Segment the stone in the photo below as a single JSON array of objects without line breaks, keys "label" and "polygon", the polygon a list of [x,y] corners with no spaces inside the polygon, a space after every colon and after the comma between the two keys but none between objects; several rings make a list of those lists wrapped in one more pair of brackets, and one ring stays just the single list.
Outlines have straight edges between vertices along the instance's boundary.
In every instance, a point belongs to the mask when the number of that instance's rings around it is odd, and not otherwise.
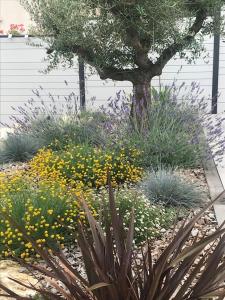
[{"label": "stone", "polygon": [[201,218],[198,222],[199,227],[200,226],[205,224],[205,222],[204,218]]},{"label": "stone", "polygon": [[[36,292],[22,286],[16,283],[9,279],[10,278],[16,279],[17,280],[25,284],[30,285],[28,284],[37,285],[38,281],[25,272],[21,272],[21,266],[15,262],[10,260],[3,260],[1,261],[0,262],[0,283],[2,284],[13,291],[21,296],[27,297],[31,297],[35,296]],[[1,296],[3,297],[0,297],[1,300],[6,299],[11,299],[8,297]],[[6,294],[3,292],[0,288],[0,293]]]},{"label": "stone", "polygon": [[191,233],[192,236],[195,237],[198,235],[199,231],[198,229],[194,228]]}]

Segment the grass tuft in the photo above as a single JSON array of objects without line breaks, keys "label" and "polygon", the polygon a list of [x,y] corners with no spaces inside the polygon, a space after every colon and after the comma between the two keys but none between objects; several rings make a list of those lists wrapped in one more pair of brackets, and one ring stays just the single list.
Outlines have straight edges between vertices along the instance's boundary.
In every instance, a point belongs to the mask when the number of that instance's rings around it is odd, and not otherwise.
[{"label": "grass tuft", "polygon": [[21,162],[25,162],[32,158],[37,152],[40,147],[38,140],[34,138],[27,134],[10,134],[6,140],[2,141],[0,151],[0,163]]},{"label": "grass tuft", "polygon": [[149,200],[155,203],[159,203],[163,204],[167,206],[183,206],[189,208],[195,207],[199,205],[203,196],[202,192],[196,185],[185,180],[173,173],[171,169],[165,170],[167,169],[159,169],[158,171],[154,171],[150,173],[146,179],[142,182],[141,186],[145,194]]}]

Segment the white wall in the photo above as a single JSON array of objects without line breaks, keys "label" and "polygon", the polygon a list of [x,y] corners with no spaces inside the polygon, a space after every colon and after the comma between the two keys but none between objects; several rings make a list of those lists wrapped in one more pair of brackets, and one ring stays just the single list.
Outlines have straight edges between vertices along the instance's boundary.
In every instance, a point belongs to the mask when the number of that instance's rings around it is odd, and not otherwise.
[{"label": "white wall", "polygon": [[10,28],[10,24],[24,24],[26,31],[27,31],[30,25],[31,24],[29,15],[21,5],[19,0],[0,0],[0,30],[3,30],[5,35]]},{"label": "white wall", "polygon": [[[64,97],[73,91],[75,94],[79,95],[78,75],[78,70],[77,65],[70,69],[65,70],[61,67],[46,75],[39,72],[48,65],[44,60],[46,56],[44,48],[39,48],[29,45],[25,38],[0,38],[0,120],[4,122],[9,120],[9,115],[14,113],[10,106],[19,106],[26,102],[29,98],[33,97],[32,89],[35,89],[41,86],[45,89],[42,92],[45,102],[49,101],[47,95],[49,92],[58,97],[56,101],[64,101]],[[205,44],[208,50],[209,55],[207,63],[202,59],[197,60],[195,64],[189,65],[184,60],[178,59],[171,61],[165,69],[160,79],[160,83],[171,85],[176,78],[177,86],[185,82],[189,87],[193,81],[198,81],[204,90],[204,94],[210,104],[211,103],[212,67],[213,41],[209,39]],[[89,69],[86,73],[87,79],[86,83],[87,95],[89,101],[92,97],[96,97],[95,106],[105,104],[107,99],[115,94],[118,90],[125,90],[128,94],[132,90],[130,82],[125,82],[101,81],[97,75],[89,75]],[[225,85],[223,84],[225,77],[225,48],[223,42],[221,46],[220,71],[220,88],[219,111],[225,110]],[[159,78],[155,78],[153,82],[154,87],[159,85]],[[65,79],[68,83],[68,86],[65,85]],[[33,39],[28,41],[33,43]]]}]

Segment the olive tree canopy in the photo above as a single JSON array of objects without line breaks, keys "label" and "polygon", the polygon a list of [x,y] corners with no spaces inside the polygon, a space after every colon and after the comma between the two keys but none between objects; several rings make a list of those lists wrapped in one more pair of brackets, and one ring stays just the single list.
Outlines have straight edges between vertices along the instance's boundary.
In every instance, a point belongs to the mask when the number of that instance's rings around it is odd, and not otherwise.
[{"label": "olive tree canopy", "polygon": [[221,8],[225,0],[34,0],[20,0],[30,14],[36,25],[37,32],[47,40],[49,46],[47,52],[54,67],[62,59],[72,62],[74,55],[78,55],[87,63],[96,69],[101,79],[110,79],[118,81],[128,81],[132,82],[137,103],[142,101],[146,106],[150,99],[148,92],[152,78],[161,74],[164,67],[177,52],[185,57],[185,50],[189,50],[195,57],[202,51],[202,36],[212,33],[214,25],[212,17],[216,9]]}]

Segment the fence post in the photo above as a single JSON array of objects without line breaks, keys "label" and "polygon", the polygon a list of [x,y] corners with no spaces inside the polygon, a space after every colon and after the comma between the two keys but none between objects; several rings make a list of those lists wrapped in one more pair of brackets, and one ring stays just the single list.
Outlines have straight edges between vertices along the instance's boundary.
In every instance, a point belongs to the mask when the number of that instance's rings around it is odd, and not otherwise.
[{"label": "fence post", "polygon": [[80,98],[80,108],[83,112],[86,108],[86,100],[85,83],[85,70],[84,61],[80,58],[78,58],[79,70],[79,82]]},{"label": "fence post", "polygon": [[212,89],[212,106],[211,110],[212,114],[217,114],[218,106],[218,94],[219,74],[219,69],[220,49],[220,37],[221,21],[220,23],[221,15],[221,8],[217,6],[214,16],[214,41],[213,60],[213,70]]}]

